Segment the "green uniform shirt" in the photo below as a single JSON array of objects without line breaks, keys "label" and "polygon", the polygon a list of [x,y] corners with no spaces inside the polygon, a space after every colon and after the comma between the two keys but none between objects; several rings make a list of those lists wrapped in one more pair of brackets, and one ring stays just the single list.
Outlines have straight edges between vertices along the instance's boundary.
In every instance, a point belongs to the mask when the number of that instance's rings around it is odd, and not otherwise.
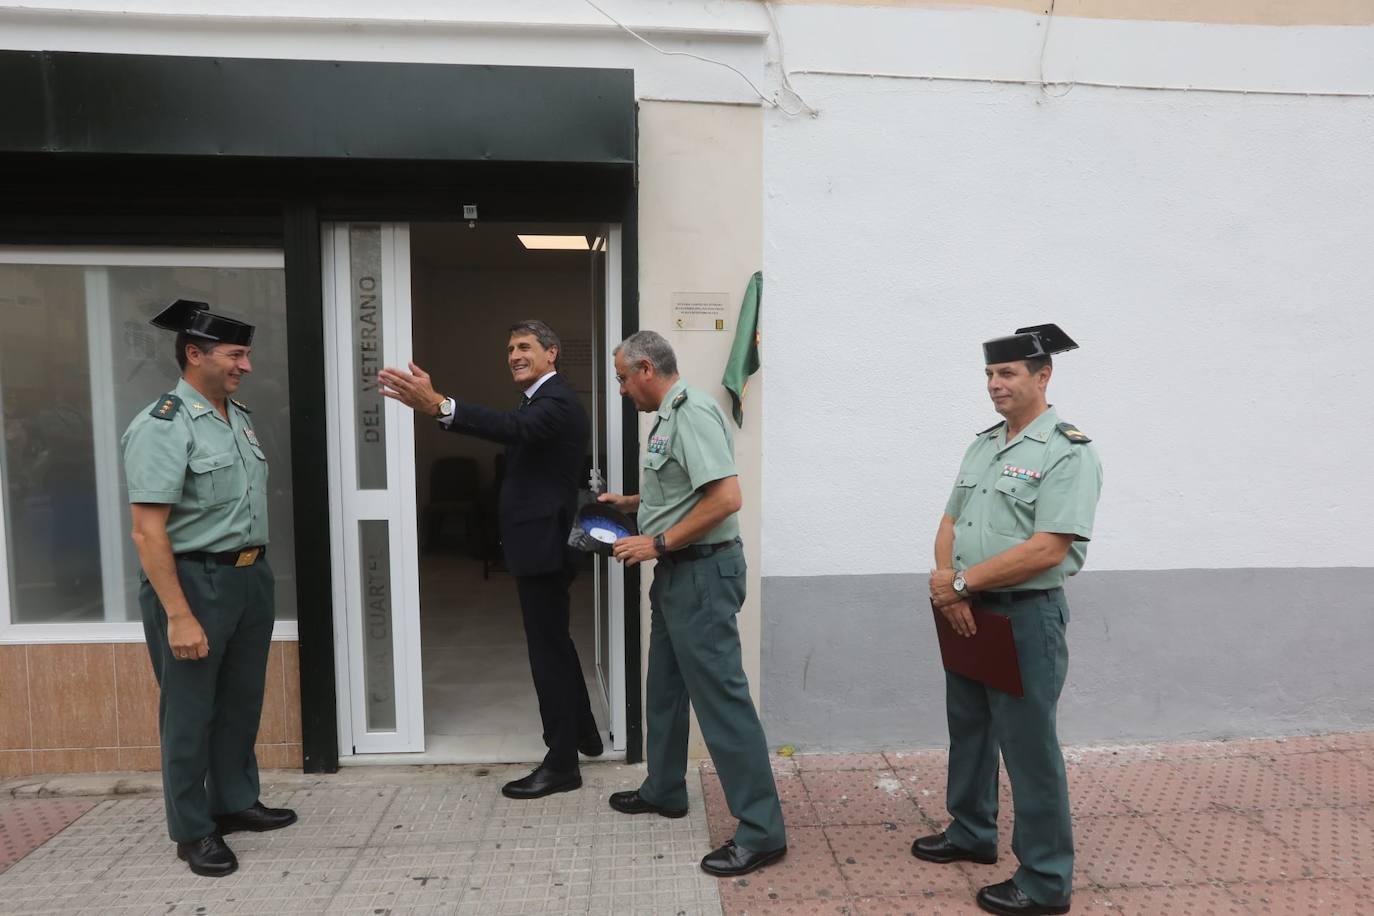
[{"label": "green uniform shirt", "polygon": [[267,461],[254,433],[246,408],[231,399],[227,422],[207,399],[181,378],[171,396],[162,396],[132,421],[121,440],[130,503],[172,504],[167,529],[174,553],[205,551],[219,552],[268,544]]},{"label": "green uniform shirt", "polygon": [[[641,464],[641,499],[638,515],[639,529],[645,535],[655,535],[665,532],[684,517],[701,498],[701,489],[708,483],[737,475],[734,458],[732,433],[723,413],[714,400],[704,392],[679,379],[666,394],[659,408]],[[698,543],[708,544],[729,541],[739,536],[738,514],[732,514],[699,539]]]},{"label": "green uniform shirt", "polygon": [[1078,572],[1084,563],[1102,483],[1102,469],[1097,453],[1082,434],[1067,424],[1061,424],[1052,406],[1032,422],[1011,442],[1007,444],[1005,422],[979,434],[966,452],[945,511],[955,522],[954,566],[961,571],[1001,553],[1029,539],[1036,532],[1072,534],[1076,539],[1062,564],[1007,590],[1047,589],[1061,586],[1065,578]]}]

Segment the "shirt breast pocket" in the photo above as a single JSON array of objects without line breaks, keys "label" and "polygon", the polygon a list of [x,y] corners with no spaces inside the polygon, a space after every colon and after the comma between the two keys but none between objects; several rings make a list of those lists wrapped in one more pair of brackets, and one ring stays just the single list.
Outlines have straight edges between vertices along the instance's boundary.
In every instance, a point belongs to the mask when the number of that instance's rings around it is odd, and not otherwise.
[{"label": "shirt breast pocket", "polygon": [[193,456],[188,462],[190,473],[189,482],[195,504],[200,507],[211,507],[225,504],[241,496],[245,488],[245,482],[239,468],[235,462],[235,452],[229,451],[210,455]]},{"label": "shirt breast pocket", "polygon": [[989,518],[990,525],[995,532],[1012,537],[1027,539],[1034,533],[1035,515],[1035,505],[1038,494],[1038,484],[1017,478],[1001,477],[995,486],[999,494]]},{"label": "shirt breast pocket", "polygon": [[947,509],[948,514],[957,520],[962,516],[977,483],[979,478],[973,474],[966,474],[961,472],[957,477]]},{"label": "shirt breast pocket", "polygon": [[642,500],[656,506],[661,506],[665,503],[660,475],[669,459],[668,454],[646,452],[641,460],[641,494]]}]

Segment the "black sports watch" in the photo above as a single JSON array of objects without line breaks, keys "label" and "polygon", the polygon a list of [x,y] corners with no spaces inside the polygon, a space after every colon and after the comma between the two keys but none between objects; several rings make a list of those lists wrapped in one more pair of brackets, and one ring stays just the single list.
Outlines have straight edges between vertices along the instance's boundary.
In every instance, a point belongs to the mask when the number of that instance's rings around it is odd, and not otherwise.
[{"label": "black sports watch", "polygon": [[664,534],[660,533],[653,536],[653,544],[657,553],[660,557],[665,555],[667,553],[666,542]]}]

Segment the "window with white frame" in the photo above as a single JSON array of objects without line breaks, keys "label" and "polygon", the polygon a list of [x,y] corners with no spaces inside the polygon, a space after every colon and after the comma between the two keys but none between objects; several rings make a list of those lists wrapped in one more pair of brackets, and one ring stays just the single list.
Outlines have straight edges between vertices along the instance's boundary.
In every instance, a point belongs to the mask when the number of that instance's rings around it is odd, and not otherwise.
[{"label": "window with white frame", "polygon": [[269,528],[271,564],[277,578],[277,617],[294,633],[295,587],[283,259],[278,251],[125,249],[41,249],[0,246],[0,424],[5,432],[0,454],[0,639],[23,641],[141,638],[138,592],[142,571],[129,534],[131,526],[119,439],[134,416],[175,386],[178,377],[173,334],[150,327],[148,320],[177,297],[207,301],[217,310],[256,325],[252,356],[253,371],[236,396],[251,408],[254,428],[269,458]]}]

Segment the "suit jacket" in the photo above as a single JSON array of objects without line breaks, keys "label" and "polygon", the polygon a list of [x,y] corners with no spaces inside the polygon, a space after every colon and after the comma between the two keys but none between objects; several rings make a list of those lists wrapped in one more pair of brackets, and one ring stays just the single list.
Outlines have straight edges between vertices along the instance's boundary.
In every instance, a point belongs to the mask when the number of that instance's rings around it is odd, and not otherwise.
[{"label": "suit jacket", "polygon": [[499,524],[507,568],[516,576],[540,575],[567,568],[571,561],[567,540],[576,510],[590,436],[590,422],[575,392],[560,374],[554,374],[539,387],[524,410],[500,411],[455,400],[454,418],[447,429],[507,445],[505,471],[499,498]]}]

